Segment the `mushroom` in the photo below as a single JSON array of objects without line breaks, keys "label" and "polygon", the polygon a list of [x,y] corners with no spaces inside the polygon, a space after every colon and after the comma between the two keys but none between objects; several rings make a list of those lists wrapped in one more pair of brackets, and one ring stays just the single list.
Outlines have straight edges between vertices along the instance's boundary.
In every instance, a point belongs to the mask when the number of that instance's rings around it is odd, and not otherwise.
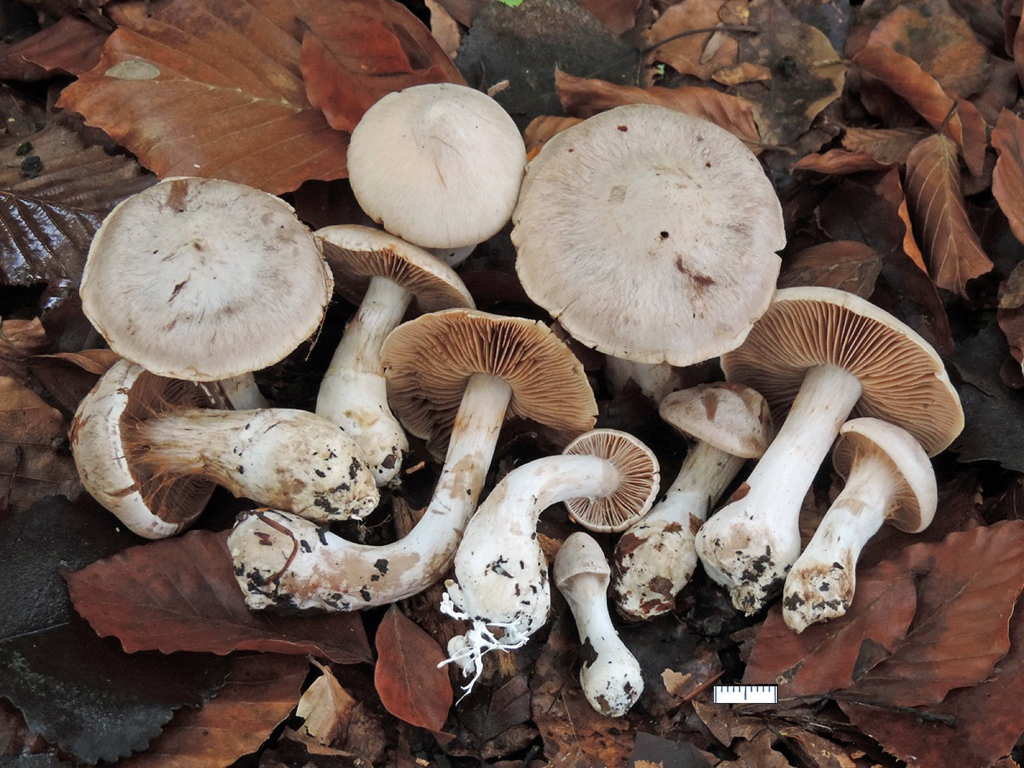
[{"label": "mushroom", "polygon": [[712,123],[649,103],[618,107],[592,117],[554,136],[530,163],[513,218],[512,240],[517,249],[516,271],[528,296],[559,321],[576,340],[610,355],[644,363],[684,366],[710,359],[739,345],[771,301],[781,262],[776,254],[786,243],[780,204],[756,157],[733,135]]},{"label": "mushroom", "polygon": [[696,440],[665,498],[653,507],[650,513],[624,533],[617,543],[612,560],[613,570],[612,595],[617,608],[623,615],[638,619],[648,619],[672,610],[677,595],[690,580],[697,564],[694,537],[714,504],[748,459],[762,456],[771,437],[771,416],[765,399],[754,390],[739,384],[713,383],[669,394],[658,407],[661,417],[683,435]]},{"label": "mushroom", "polygon": [[[482,655],[493,649],[508,650],[519,647],[546,622],[550,606],[547,562],[537,539],[537,523],[544,509],[563,501],[575,516],[631,521],[648,511],[657,493],[660,477],[657,459],[647,446],[628,433],[600,428],[581,435],[568,445],[561,456],[536,459],[506,474],[471,519],[455,558],[456,581],[448,581],[441,611],[474,624],[465,636],[453,638],[448,647],[452,658],[468,674],[475,675],[465,690],[470,690],[482,671]],[[489,627],[503,629],[503,637],[497,639]]]},{"label": "mushroom", "polygon": [[275,511],[260,512],[240,520],[227,540],[249,608],[258,609],[279,603],[302,609],[358,610],[410,597],[438,581],[451,565],[466,525],[475,509],[505,416],[529,417],[574,436],[593,427],[597,407],[581,365],[562,342],[542,323],[465,309],[454,309],[424,315],[400,326],[386,338],[382,352],[387,377],[389,401],[406,428],[436,452],[448,447],[440,479],[423,517],[405,537],[389,545],[369,546],[349,542],[304,520]]},{"label": "mushroom", "polygon": [[358,225],[338,225],[318,230],[327,260],[335,277],[335,289],[349,300],[359,304],[359,309],[348,325],[321,384],[317,400],[316,412],[344,429],[361,448],[379,486],[394,482],[401,468],[402,454],[409,449],[406,435],[388,406],[384,373],[380,350],[385,337],[400,324],[410,303],[415,302],[420,313],[456,307],[474,308],[473,299],[457,274],[434,256],[388,233]]},{"label": "mushroom", "polygon": [[554,582],[565,598],[575,618],[582,646],[583,663],[580,672],[580,684],[587,699],[596,711],[610,717],[623,717],[641,695],[644,685],[639,663],[622,642],[613,626],[608,608],[607,593],[610,577],[610,569],[597,542],[586,533],[577,532],[568,537],[559,550],[554,563]]},{"label": "mushroom", "polygon": [[855,569],[861,550],[885,521],[907,533],[918,533],[930,525],[937,507],[936,479],[930,461],[918,441],[907,431],[879,419],[864,417],[845,422],[832,453],[835,470],[847,480],[845,487],[829,508],[808,545],[792,567],[786,579],[783,594],[783,615],[787,626],[799,633],[812,624],[844,615],[851,604],[855,593]]},{"label": "mushroom", "polygon": [[290,206],[277,197],[243,185],[218,179],[182,177],[166,179],[121,202],[105,219],[91,244],[81,283],[82,306],[87,317],[118,354],[161,376],[203,382],[236,379],[212,386],[222,404],[241,408],[266,407],[250,372],[270,366],[286,356],[319,327],[332,294],[332,277],[323,259],[318,238],[298,220]]},{"label": "mushroom", "polygon": [[421,247],[448,252],[451,266],[469,254],[472,247],[496,234],[509,219],[517,199],[526,165],[525,145],[512,118],[489,96],[466,86],[444,83],[422,85],[387,94],[366,111],[352,132],[348,150],[348,173],[353,192],[362,209],[385,229]]},{"label": "mushroom", "polygon": [[286,408],[249,411],[208,410],[214,403],[202,385],[158,376],[123,358],[113,365],[78,406],[71,432],[71,448],[85,489],[134,532],[148,539],[173,535],[188,527],[203,510],[216,482],[235,494],[323,521],[362,517],[374,509],[380,496],[354,442],[333,424],[310,413]]},{"label": "mushroom", "polygon": [[702,527],[696,537],[697,553],[711,579],[730,588],[733,604],[748,613],[757,612],[776,591],[800,552],[799,522],[800,505],[839,430],[850,415],[879,417],[909,431],[931,456],[943,451],[963,428],[963,410],[938,355],[928,343],[893,316],[851,293],[826,287],[783,288],[741,347],[721,357],[721,364],[728,380],[754,387],[766,398],[781,429],[737,495]]}]

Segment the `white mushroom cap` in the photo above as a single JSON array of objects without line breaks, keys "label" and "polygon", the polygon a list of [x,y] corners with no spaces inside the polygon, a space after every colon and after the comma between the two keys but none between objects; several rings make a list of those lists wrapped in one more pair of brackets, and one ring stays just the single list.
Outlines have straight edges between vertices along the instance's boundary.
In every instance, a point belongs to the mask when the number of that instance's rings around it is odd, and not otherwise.
[{"label": "white mushroom cap", "polygon": [[491,97],[466,86],[445,83],[416,86],[384,96],[365,113],[352,132],[348,152],[349,181],[362,210],[389,231],[425,248],[452,248],[477,244],[496,234],[509,219],[515,205],[526,164],[525,146],[513,119]]},{"label": "white mushroom cap", "polygon": [[513,218],[512,239],[518,250],[517,272],[529,297],[550,312],[574,338],[607,354],[641,362],[683,366],[709,359],[738,346],[772,299],[781,261],[775,253],[786,245],[781,206],[756,157],[732,134],[709,122],[654,105],[628,105],[596,115],[552,138],[530,163]]},{"label": "white mushroom cap", "polygon": [[767,403],[759,393],[747,386],[722,382],[715,382],[671,393],[663,399],[659,407],[660,417],[681,433],[708,444],[731,455],[747,459],[758,458],[765,452],[771,439],[772,422]]},{"label": "white mushroom cap", "polygon": [[286,356],[318,328],[331,297],[333,280],[322,257],[319,241],[285,202],[262,191],[228,181],[200,178],[172,178],[161,182],[122,202],[109,214],[93,240],[83,274],[81,294],[84,313],[117,353],[160,375],[197,381],[211,381],[236,376],[272,365]]}]

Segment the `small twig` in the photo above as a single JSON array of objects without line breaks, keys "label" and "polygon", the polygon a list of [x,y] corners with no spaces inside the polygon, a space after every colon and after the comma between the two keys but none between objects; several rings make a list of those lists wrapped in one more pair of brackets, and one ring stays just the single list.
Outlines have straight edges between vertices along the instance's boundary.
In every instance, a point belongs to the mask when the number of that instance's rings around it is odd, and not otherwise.
[{"label": "small twig", "polygon": [[668,43],[688,36],[707,33],[719,32],[717,31],[757,34],[761,30],[757,27],[749,25],[729,25],[723,24],[718,26],[693,29],[682,32],[663,39],[647,47],[640,49],[640,54],[645,54],[659,47]]},{"label": "small twig", "polygon": [[705,690],[712,685],[724,675],[724,669],[681,698],[685,702],[690,701]]}]

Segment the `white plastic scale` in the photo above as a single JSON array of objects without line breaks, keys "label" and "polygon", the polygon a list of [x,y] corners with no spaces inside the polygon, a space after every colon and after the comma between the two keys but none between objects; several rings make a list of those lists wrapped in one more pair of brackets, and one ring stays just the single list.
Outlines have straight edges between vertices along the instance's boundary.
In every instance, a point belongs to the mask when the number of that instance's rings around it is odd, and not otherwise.
[{"label": "white plastic scale", "polygon": [[714,688],[714,703],[719,704],[777,704],[777,685],[745,685],[715,686]]}]

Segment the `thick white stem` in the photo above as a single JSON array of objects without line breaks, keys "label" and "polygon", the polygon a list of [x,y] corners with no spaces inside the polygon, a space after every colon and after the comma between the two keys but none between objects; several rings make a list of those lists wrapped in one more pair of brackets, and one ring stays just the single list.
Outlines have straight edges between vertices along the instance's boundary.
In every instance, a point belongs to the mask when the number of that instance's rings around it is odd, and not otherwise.
[{"label": "thick white stem", "polygon": [[371,546],[356,544],[298,518],[274,510],[260,511],[240,521],[227,540],[236,566],[236,575],[250,608],[259,609],[278,604],[300,609],[317,608],[335,611],[359,610],[390,603],[418,593],[439,580],[451,565],[464,530],[478,502],[511,396],[511,387],[502,379],[479,373],[470,379],[454,424],[445,463],[431,502],[422,518],[407,536],[389,545]]},{"label": "thick white stem", "polygon": [[289,409],[267,409],[252,411],[227,411],[187,409],[153,416],[126,428],[122,440],[125,450],[138,467],[155,476],[199,475],[217,482],[236,495],[319,521],[340,520],[363,517],[376,507],[380,495],[355,443],[333,424],[308,412]]},{"label": "thick white stem", "polygon": [[247,373],[231,378],[205,383],[204,385],[216,402],[217,407],[236,410],[255,410],[269,408],[269,403],[260,392],[252,373]]},{"label": "thick white stem", "polygon": [[358,310],[347,326],[319,390],[315,412],[344,429],[361,448],[379,486],[393,482],[400,472],[402,455],[408,448],[408,441],[404,431],[388,407],[381,349],[384,338],[400,323],[412,299],[412,293],[393,281],[383,277],[375,277],[370,280],[368,289]]},{"label": "thick white stem", "polygon": [[747,494],[725,506],[702,527],[696,537],[697,553],[710,577],[729,588],[733,605],[749,614],[758,611],[774,595],[800,551],[799,514],[802,501],[839,430],[860,397],[862,389],[859,379],[838,366],[824,365],[810,368],[782,428],[747,480]]},{"label": "thick white stem", "polygon": [[641,619],[649,619],[673,610],[676,597],[689,581],[696,567],[695,534],[705,519],[711,507],[743,466],[745,459],[731,455],[704,442],[698,442],[690,451],[664,500],[653,507],[649,514],[624,533],[616,545],[612,563],[613,572],[612,593],[617,609],[625,616]]},{"label": "thick white stem", "polygon": [[856,583],[855,570],[862,549],[884,522],[898,485],[887,462],[876,457],[864,456],[856,463],[851,471],[847,484],[828,510],[807,547],[790,570],[785,582],[783,602],[783,615],[788,627],[799,633],[812,624],[844,615],[853,601]]}]

